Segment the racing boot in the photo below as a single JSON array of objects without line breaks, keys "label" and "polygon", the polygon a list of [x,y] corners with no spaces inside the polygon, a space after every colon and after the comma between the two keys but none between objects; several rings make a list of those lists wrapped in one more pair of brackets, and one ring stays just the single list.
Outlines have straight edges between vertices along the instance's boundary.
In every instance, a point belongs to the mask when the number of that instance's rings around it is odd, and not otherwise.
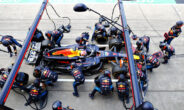
[{"label": "racing boot", "polygon": [[94,95],[91,94],[93,93],[89,93],[89,97],[92,99],[94,99]]},{"label": "racing boot", "polygon": [[127,96],[126,101],[127,105],[129,102],[129,97]]},{"label": "racing boot", "polygon": [[165,61],[161,63],[163,64],[167,64],[168,62],[168,60],[163,60]]},{"label": "racing boot", "polygon": [[73,96],[79,97],[79,94],[75,92],[73,92]]},{"label": "racing boot", "polygon": [[13,53],[10,53],[10,57],[14,56],[13,55]]},{"label": "racing boot", "polygon": [[93,99],[94,99],[94,96],[96,92],[95,88],[89,95],[90,98]]}]

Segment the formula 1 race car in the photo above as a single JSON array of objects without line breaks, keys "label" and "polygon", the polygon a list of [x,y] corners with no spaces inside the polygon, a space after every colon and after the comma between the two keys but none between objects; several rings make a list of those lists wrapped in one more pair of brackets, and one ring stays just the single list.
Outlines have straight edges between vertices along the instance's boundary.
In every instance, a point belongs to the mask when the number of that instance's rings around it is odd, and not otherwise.
[{"label": "formula 1 race car", "polygon": [[[90,44],[86,46],[86,49],[78,49],[78,45],[71,45],[64,47],[55,48],[44,52],[43,55],[42,61],[39,63],[43,66],[47,66],[53,70],[57,69],[62,70],[62,72],[66,73],[67,72],[71,72],[69,71],[71,64],[73,62],[77,64],[77,66],[82,66],[82,70],[84,71],[84,75],[86,72],[91,75],[95,73],[101,69],[104,63],[108,63],[110,61],[123,59],[126,60],[126,54],[110,51],[103,51],[99,50],[99,47],[93,44]],[[138,60],[140,58],[137,56],[133,57]]]}]

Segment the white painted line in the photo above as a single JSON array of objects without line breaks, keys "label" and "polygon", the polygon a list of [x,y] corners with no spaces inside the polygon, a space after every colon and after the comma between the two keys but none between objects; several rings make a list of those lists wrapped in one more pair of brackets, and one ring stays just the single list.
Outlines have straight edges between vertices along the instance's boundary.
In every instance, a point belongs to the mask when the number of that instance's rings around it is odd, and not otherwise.
[{"label": "white painted line", "polygon": [[[102,47],[108,47],[108,45],[97,45],[95,46]],[[73,44],[61,44],[61,46],[66,46],[71,45]]]},{"label": "white painted line", "polygon": [[[61,82],[74,82],[74,79],[59,79],[56,81]],[[94,79],[85,79],[85,82],[94,82]],[[117,82],[119,80],[115,79],[112,79],[112,82]],[[128,80],[129,82],[131,81],[129,80]]]}]

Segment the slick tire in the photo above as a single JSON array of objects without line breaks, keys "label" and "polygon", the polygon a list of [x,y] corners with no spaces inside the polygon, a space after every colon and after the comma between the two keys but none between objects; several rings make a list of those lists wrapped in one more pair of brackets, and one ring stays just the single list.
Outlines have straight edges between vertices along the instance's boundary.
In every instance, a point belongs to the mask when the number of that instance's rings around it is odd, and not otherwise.
[{"label": "slick tire", "polygon": [[113,46],[116,47],[116,48],[118,52],[121,48],[122,44],[120,40],[116,38],[114,38],[110,40],[109,43],[109,48],[110,50]]}]

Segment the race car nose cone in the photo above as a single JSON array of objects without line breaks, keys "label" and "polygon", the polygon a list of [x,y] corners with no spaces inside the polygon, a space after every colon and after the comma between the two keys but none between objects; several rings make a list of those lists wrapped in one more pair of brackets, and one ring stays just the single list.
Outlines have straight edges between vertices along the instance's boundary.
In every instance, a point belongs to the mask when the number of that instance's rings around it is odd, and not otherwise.
[{"label": "race car nose cone", "polygon": [[85,12],[88,8],[85,4],[81,3],[79,3],[75,5],[73,9],[75,10],[73,11],[80,12]]}]

